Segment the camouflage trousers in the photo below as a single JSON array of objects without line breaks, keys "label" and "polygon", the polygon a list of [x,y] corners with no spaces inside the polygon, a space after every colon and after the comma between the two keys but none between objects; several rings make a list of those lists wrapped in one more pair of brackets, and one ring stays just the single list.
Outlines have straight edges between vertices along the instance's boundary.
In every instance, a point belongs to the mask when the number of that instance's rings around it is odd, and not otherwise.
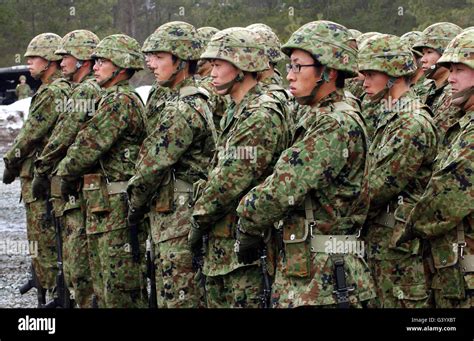
[{"label": "camouflage trousers", "polygon": [[[422,257],[418,255],[409,255],[399,252],[398,258],[382,259],[369,258],[368,263],[372,273],[375,282],[377,297],[370,301],[369,307],[378,308],[429,308],[432,306],[431,301],[432,297],[430,292],[427,288],[425,280],[424,267]],[[393,250],[389,253],[393,256],[397,252]]]},{"label": "camouflage trousers", "polygon": [[64,211],[62,218],[64,230],[62,235],[63,245],[63,263],[65,280],[71,293],[74,298],[77,305],[81,308],[92,308],[93,287],[91,279],[91,274],[89,262],[89,251],[85,225],[85,219],[84,212],[79,208]]},{"label": "camouflage trousers", "polygon": [[216,276],[206,276],[206,282],[207,304],[208,308],[260,308],[260,295],[262,292],[262,274],[258,266],[247,266],[238,268],[227,274]]},{"label": "camouflage trousers", "polygon": [[187,235],[153,244],[154,245],[156,272],[157,298],[159,308],[195,308],[204,307],[204,293],[203,282],[200,278],[199,274],[193,269],[193,256],[187,245]]},{"label": "camouflage trousers", "polygon": [[57,271],[57,256],[54,224],[52,211],[48,213],[46,200],[37,200],[31,199],[32,195],[25,195],[26,192],[31,194],[31,187],[32,179],[28,178],[21,178],[22,195],[25,202],[27,233],[28,241],[37,245],[37,254],[33,254],[33,250],[29,250],[32,252],[32,263],[41,286],[46,289],[51,289],[55,287]]},{"label": "camouflage trousers", "polygon": [[138,236],[140,248],[140,258],[138,262],[133,259],[132,248],[130,242],[130,230],[126,228],[127,204],[122,195],[109,196],[110,212],[92,213],[87,206],[86,226],[90,268],[94,292],[99,308],[146,308],[147,304],[145,249],[146,232],[140,225]]}]

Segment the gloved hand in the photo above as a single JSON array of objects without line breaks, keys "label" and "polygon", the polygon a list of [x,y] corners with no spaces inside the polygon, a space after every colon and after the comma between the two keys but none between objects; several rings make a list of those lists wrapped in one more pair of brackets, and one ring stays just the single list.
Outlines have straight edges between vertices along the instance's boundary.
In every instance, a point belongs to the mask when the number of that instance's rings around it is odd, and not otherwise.
[{"label": "gloved hand", "polygon": [[47,176],[43,175],[35,175],[33,180],[32,183],[32,189],[33,197],[37,199],[45,199],[50,191],[50,187],[51,185],[49,180]]},{"label": "gloved hand", "polygon": [[144,217],[144,216],[148,211],[149,210],[145,207],[134,207],[129,204],[131,203],[129,203],[127,219],[129,225],[134,225],[139,223]]},{"label": "gloved hand", "polygon": [[191,217],[191,227],[190,231],[188,235],[188,246],[191,251],[194,255],[196,255],[200,254],[203,247],[203,237],[207,231],[200,227],[199,224],[195,221],[194,217]]},{"label": "gloved hand", "polygon": [[405,230],[400,237],[396,242],[396,246],[398,247],[402,245],[404,243],[416,238],[416,236],[413,230],[413,226],[412,224],[408,224],[405,226]]},{"label": "gloved hand", "polygon": [[261,236],[257,236],[251,235],[241,231],[239,231],[235,249],[237,256],[239,262],[245,264],[250,264],[254,262],[260,258],[260,256],[263,244],[263,240]]},{"label": "gloved hand", "polygon": [[69,201],[71,196],[78,198],[78,189],[77,182],[73,180],[62,177],[61,180],[60,184],[61,194],[64,201]]},{"label": "gloved hand", "polygon": [[10,184],[14,181],[17,176],[19,176],[19,171],[14,169],[9,168],[6,166],[5,165],[3,176],[3,180],[2,180],[4,184]]}]

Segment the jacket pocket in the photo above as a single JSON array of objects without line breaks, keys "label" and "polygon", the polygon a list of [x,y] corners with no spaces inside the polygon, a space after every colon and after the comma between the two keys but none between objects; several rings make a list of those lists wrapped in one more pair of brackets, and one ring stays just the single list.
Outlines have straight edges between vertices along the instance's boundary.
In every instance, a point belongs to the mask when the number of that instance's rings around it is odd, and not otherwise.
[{"label": "jacket pocket", "polygon": [[310,266],[311,258],[310,247],[308,239],[309,229],[305,219],[301,217],[292,217],[286,221],[283,227],[283,241],[285,249],[286,266],[285,271],[286,275],[290,277],[305,278],[310,277]]},{"label": "jacket pocket", "polygon": [[86,202],[88,208],[91,213],[107,213],[111,211],[110,203],[107,188],[104,177],[100,174],[85,174],[84,177],[84,185],[83,189]]}]

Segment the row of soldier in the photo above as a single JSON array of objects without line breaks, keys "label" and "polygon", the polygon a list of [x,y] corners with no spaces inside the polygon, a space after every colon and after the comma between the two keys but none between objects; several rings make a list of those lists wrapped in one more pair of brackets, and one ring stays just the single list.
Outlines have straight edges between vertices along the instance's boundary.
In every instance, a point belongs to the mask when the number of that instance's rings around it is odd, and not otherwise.
[{"label": "row of soldier", "polygon": [[[362,34],[333,22],[321,20],[302,25],[282,47],[270,27],[262,24],[221,30],[208,27],[197,29],[185,22],[169,22],[157,28],[140,47],[136,40],[120,33],[101,39],[88,30],[76,30],[61,38],[53,33],[44,33],[31,40],[25,55],[31,75],[43,82],[31,102],[30,113],[11,149],[5,155],[4,183],[11,183],[19,175],[26,212],[28,240],[38,242],[38,256],[32,261],[41,294],[48,290],[54,299],[59,295],[55,279],[61,262],[67,287],[77,307],[146,307],[150,291],[147,287],[146,245],[151,248],[158,308],[276,307],[323,306],[348,307],[474,307],[474,205],[473,194],[474,168],[474,31],[449,23],[438,23],[401,37],[373,32]],[[128,82],[145,62],[156,78],[145,106]],[[276,66],[286,54],[291,60],[287,66],[289,89],[284,89]],[[59,247],[54,241],[62,226]]]}]

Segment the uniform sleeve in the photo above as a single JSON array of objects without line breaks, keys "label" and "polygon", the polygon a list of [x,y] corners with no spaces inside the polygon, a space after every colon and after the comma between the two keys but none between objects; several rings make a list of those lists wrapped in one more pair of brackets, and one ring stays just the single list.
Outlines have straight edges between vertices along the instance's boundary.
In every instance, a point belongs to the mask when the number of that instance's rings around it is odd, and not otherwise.
[{"label": "uniform sleeve", "polygon": [[212,170],[202,195],[195,204],[193,215],[198,223],[209,224],[214,222],[227,213],[228,208],[237,205],[238,201],[255,180],[259,179],[268,168],[278,148],[279,142],[284,133],[280,116],[270,109],[262,108],[254,111],[243,121],[239,125],[226,141],[226,146],[218,146],[219,159],[216,167]]},{"label": "uniform sleeve", "polygon": [[347,150],[349,142],[349,137],[340,127],[339,122],[327,116],[321,119],[315,129],[305,135],[303,139],[299,141],[283,152],[275,166],[273,173],[261,184],[251,190],[240,202],[237,212],[242,221],[246,232],[253,234],[258,234],[287,214],[291,210],[302,204],[307,193],[312,189],[321,189],[331,184],[347,162]]},{"label": "uniform sleeve", "polygon": [[370,169],[369,179],[371,210],[377,210],[386,205],[405,188],[421,166],[432,148],[436,147],[433,131],[432,133],[417,120],[402,120],[404,121],[395,124],[387,133],[389,137],[385,143],[371,152]]},{"label": "uniform sleeve", "polygon": [[105,153],[107,153],[117,140],[128,130],[130,122],[129,112],[133,112],[132,101],[127,95],[120,95],[112,97],[102,103],[94,117],[90,120],[87,126],[79,132],[75,141],[68,150],[66,156],[60,163],[58,167],[58,176],[76,178],[82,176],[86,171],[97,163]]},{"label": "uniform sleeve", "polygon": [[60,113],[59,109],[61,106],[57,104],[58,95],[51,89],[45,89],[35,100],[34,107],[34,111],[30,112],[19,134],[15,140],[11,149],[4,157],[7,161],[10,167],[15,168],[20,167],[22,162],[44,139],[52,129]]},{"label": "uniform sleeve", "polygon": [[152,134],[145,139],[140,150],[139,161],[136,167],[136,173],[129,181],[128,190],[130,203],[135,207],[143,207],[148,203],[151,196],[158,188],[166,171],[179,160],[193,142],[197,129],[202,130],[206,129],[205,124],[198,113],[189,107],[186,107],[186,112],[179,111],[175,108],[168,108],[163,118],[158,127],[154,130]]},{"label": "uniform sleeve", "polygon": [[85,121],[88,114],[94,111],[94,100],[96,96],[95,92],[85,88],[80,88],[71,95],[70,102],[72,107],[70,112],[64,113],[58,123],[55,127],[47,144],[43,150],[40,156],[35,163],[36,167],[37,174],[46,174],[51,172],[55,166],[66,154],[68,148],[74,141],[78,133]]},{"label": "uniform sleeve", "polygon": [[421,199],[413,209],[409,218],[409,224],[412,223],[415,231],[425,238],[434,238],[445,234],[456,227],[467,216],[474,212],[474,130],[473,127],[459,136],[455,141],[445,162],[439,171],[434,172],[426,190]]}]

